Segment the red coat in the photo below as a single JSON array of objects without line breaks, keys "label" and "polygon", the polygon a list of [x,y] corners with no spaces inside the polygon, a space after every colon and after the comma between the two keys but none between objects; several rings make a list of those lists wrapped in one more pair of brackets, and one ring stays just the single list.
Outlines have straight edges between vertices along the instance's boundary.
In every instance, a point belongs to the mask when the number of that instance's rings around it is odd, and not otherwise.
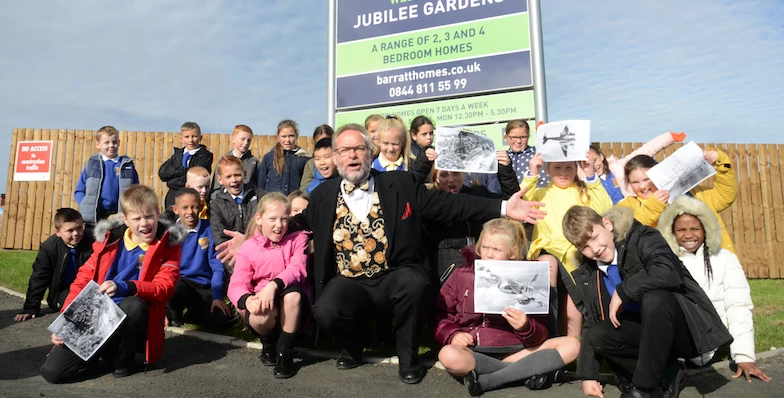
[{"label": "red coat", "polygon": [[[179,277],[181,249],[180,244],[182,239],[187,233],[180,224],[174,224],[167,230],[166,225],[159,222],[156,241],[150,245],[145,255],[138,281],[133,281],[137,288],[136,295],[148,303],[148,318],[146,348],[146,363],[152,363],[161,358],[164,338],[164,321],[166,313],[166,304],[173,294],[175,285]],[[80,267],[63,306],[64,310],[91,279],[102,284],[118,253],[119,242],[127,228],[120,220],[99,222],[95,230],[96,241],[93,245],[93,253],[85,264]]]},{"label": "red coat", "polygon": [[528,329],[521,331],[515,331],[501,315],[474,313],[474,263],[475,255],[472,247],[463,249],[462,253],[466,261],[464,265],[457,268],[442,287],[436,301],[435,326],[434,338],[439,344],[444,345],[450,344],[454,335],[459,332],[466,332],[472,334],[476,346],[488,346],[497,347],[510,346],[522,344],[526,347],[534,347],[543,343],[548,337],[547,316],[529,316]]}]

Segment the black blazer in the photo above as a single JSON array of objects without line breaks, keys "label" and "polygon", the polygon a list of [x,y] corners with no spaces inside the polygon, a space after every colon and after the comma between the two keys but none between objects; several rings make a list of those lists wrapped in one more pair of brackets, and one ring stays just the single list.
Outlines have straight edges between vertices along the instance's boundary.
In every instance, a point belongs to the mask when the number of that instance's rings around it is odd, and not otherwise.
[{"label": "black blazer", "polygon": [[213,160],[213,154],[204,145],[200,145],[200,150],[195,153],[189,162],[189,167],[182,167],[184,148],[174,148],[172,156],[163,163],[159,168],[158,174],[160,179],[167,184],[169,190],[165,198],[165,208],[170,208],[174,203],[174,198],[178,190],[185,186],[188,168],[198,166],[204,167],[210,174]]},{"label": "black blazer", "polygon": [[[454,194],[433,190],[428,190],[421,184],[417,184],[412,174],[402,171],[394,171],[382,173],[372,170],[370,175],[374,177],[375,189],[378,194],[384,214],[385,229],[389,244],[386,257],[390,268],[413,266],[423,271],[423,276],[428,277],[425,268],[426,254],[424,249],[421,228],[423,221],[445,222],[455,220],[476,220],[483,221],[500,217],[501,199],[483,198],[462,194]],[[313,190],[310,203],[304,212],[293,219],[302,228],[312,230],[314,234],[314,246],[315,262],[314,267],[316,298],[330,278],[337,274],[337,268],[332,234],[336,216],[337,200],[342,179],[338,177],[326,181]]]},{"label": "black blazer", "polygon": [[[60,310],[57,300],[59,293],[69,290],[70,284],[63,283],[63,272],[70,254],[68,246],[57,235],[52,235],[42,243],[33,265],[33,271],[30,278],[25,301],[23,307],[23,312],[27,314],[39,315],[41,302],[48,287],[47,303],[51,310],[56,311]],[[92,252],[93,235],[86,233],[77,248],[77,268],[84,264],[89,258]]]}]

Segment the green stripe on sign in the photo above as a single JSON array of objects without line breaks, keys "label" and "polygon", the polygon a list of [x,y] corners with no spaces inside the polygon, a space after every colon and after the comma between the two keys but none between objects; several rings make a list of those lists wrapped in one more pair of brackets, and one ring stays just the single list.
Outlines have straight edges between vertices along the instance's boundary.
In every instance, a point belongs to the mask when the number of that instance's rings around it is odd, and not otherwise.
[{"label": "green stripe on sign", "polygon": [[354,74],[425,64],[513,51],[518,51],[530,48],[528,14],[524,13],[499,18],[460,24],[428,30],[401,34],[357,42],[351,42],[338,45],[336,51],[336,71],[337,77]]},{"label": "green stripe on sign", "polygon": [[384,116],[391,114],[401,116],[407,125],[416,117],[420,115],[428,116],[438,126],[454,126],[470,124],[488,123],[502,120],[523,119],[533,118],[535,114],[533,90],[454,99],[424,103],[383,107],[356,111],[342,112],[336,114],[336,127],[349,123],[363,124],[366,117],[372,114],[380,114]]}]

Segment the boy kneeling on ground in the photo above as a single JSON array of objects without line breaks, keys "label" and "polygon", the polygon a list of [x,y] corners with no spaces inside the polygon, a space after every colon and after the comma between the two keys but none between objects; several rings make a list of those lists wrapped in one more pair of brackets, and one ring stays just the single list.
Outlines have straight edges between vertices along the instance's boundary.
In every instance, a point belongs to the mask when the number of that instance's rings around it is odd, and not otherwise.
[{"label": "boy kneeling on ground", "polygon": [[582,297],[573,298],[584,316],[581,347],[578,359],[578,376],[583,379],[583,391],[586,395],[603,397],[602,385],[597,381],[602,358],[607,359],[611,368],[618,376],[623,397],[677,397],[683,372],[678,358],[690,358],[712,350],[731,341],[732,337],[722,323],[709,299],[685,269],[657,230],[635,221],[631,210],[616,207],[608,211],[604,218],[588,207],[574,206],[566,214],[562,223],[565,236],[584,256],[581,266],[572,273]]},{"label": "boy kneeling on ground", "polygon": [[127,315],[126,319],[93,358],[86,362],[66,347],[57,335],[52,334],[53,347],[41,369],[42,376],[50,383],[61,383],[80,380],[87,376],[86,371],[96,366],[99,357],[113,361],[115,378],[129,376],[134,372],[134,359],[137,347],[143,342],[146,349],[145,365],[161,358],[164,336],[163,328],[167,302],[172,295],[180,272],[179,265],[181,252],[180,243],[186,233],[181,224],[174,224],[167,229],[165,225],[158,222],[159,210],[157,196],[151,188],[141,185],[134,185],[124,192],[119,203],[123,220],[116,219],[99,222],[95,230],[96,241],[90,258],[79,270],[64,304],[63,309],[67,307],[91,279],[100,285],[99,291],[110,296]]}]

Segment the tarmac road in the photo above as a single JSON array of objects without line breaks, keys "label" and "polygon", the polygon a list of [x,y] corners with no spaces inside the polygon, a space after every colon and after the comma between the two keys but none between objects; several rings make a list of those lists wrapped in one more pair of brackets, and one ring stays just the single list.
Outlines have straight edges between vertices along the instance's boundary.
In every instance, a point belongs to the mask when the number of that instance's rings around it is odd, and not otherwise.
[{"label": "tarmac road", "polygon": [[[0,291],[0,397],[76,397],[99,396],[126,397],[248,397],[252,396],[295,397],[468,397],[465,388],[442,370],[431,368],[422,384],[410,386],[398,381],[396,365],[370,364],[348,371],[337,370],[332,359],[304,355],[298,363],[302,365],[297,376],[287,380],[275,380],[270,369],[260,365],[258,350],[203,341],[192,337],[167,333],[163,359],[146,371],[120,380],[104,374],[91,380],[65,385],[50,385],[39,376],[39,368],[51,346],[50,335],[46,328],[56,316],[50,314],[21,323],[15,323],[12,318],[21,308],[24,300]],[[759,361],[760,366],[775,380],[767,384],[756,380],[752,383],[731,379],[731,371],[724,365],[718,370],[710,369],[688,374],[686,389],[681,393],[681,397],[784,397],[784,352]],[[583,396],[579,380],[559,384],[542,391],[530,391],[524,387],[514,387],[488,393],[486,397],[509,397],[574,398]],[[621,395],[616,387],[607,384],[604,397],[616,398]]]}]

